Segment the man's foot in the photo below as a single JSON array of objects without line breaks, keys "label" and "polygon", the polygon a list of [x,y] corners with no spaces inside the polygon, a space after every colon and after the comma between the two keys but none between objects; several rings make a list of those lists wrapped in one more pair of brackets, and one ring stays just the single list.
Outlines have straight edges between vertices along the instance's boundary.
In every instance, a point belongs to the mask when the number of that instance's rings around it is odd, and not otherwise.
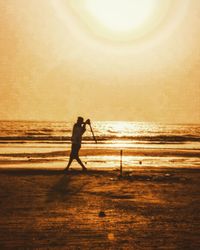
[{"label": "man's foot", "polygon": [[67,172],[68,172],[69,168],[66,168],[62,171]]},{"label": "man's foot", "polygon": [[88,171],[87,170],[87,168],[85,167],[81,170],[84,172]]}]

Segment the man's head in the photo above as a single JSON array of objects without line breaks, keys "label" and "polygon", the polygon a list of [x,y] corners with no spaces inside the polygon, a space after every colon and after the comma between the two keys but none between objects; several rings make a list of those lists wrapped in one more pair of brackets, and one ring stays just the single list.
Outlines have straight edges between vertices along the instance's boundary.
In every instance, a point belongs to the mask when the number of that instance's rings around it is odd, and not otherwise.
[{"label": "man's head", "polygon": [[77,120],[77,124],[81,124],[80,125],[82,124],[84,120],[83,117],[78,117]]}]

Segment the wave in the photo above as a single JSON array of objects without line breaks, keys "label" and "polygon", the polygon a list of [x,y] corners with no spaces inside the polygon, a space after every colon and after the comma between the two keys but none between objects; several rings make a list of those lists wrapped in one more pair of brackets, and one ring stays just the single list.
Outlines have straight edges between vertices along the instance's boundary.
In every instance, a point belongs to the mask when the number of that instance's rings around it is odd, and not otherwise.
[{"label": "wave", "polygon": [[[113,136],[107,135],[109,136],[96,136],[97,141],[100,142],[113,141],[115,142],[119,140],[122,141],[135,141],[145,143],[165,144],[174,143],[198,142],[200,142],[200,138],[199,136],[187,135],[182,136],[178,135],[166,135],[146,136]],[[9,142],[16,141],[14,142],[20,141],[18,142],[35,141],[40,142],[44,141],[48,142],[67,142],[71,141],[71,137],[69,136],[59,136],[45,135],[38,133],[36,134],[30,134],[23,136],[0,136],[0,143]],[[84,141],[93,141],[93,138],[88,136],[83,138]]]}]

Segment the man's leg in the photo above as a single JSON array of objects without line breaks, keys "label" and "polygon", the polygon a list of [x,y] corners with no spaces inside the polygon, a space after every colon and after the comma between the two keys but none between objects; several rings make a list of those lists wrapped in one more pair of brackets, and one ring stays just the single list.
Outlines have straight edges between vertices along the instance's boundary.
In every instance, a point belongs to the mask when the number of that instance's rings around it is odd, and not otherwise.
[{"label": "man's leg", "polygon": [[83,170],[87,170],[87,169],[79,157],[79,153],[81,146],[82,145],[78,145],[76,149],[77,150],[76,153],[76,157],[75,158],[77,161],[81,166]]},{"label": "man's leg", "polygon": [[71,147],[71,149],[69,161],[67,167],[66,166],[65,170],[66,172],[69,168],[72,162],[76,157],[75,157],[77,149],[76,150],[76,145],[72,144]]},{"label": "man's leg", "polygon": [[65,168],[66,172],[69,168],[74,158],[70,156],[70,157],[67,167]]},{"label": "man's leg", "polygon": [[87,170],[87,169],[78,156],[76,158],[77,162],[81,165],[83,170]]}]

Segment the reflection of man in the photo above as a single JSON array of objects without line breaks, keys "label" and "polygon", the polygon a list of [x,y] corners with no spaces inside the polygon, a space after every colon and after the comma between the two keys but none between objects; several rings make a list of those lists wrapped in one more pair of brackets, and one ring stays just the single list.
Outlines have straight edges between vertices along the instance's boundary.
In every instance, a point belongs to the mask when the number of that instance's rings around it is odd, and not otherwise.
[{"label": "reflection of man", "polygon": [[71,139],[72,143],[70,157],[68,164],[65,170],[68,170],[73,160],[76,159],[78,163],[82,166],[82,168],[84,171],[87,170],[87,169],[82,162],[79,157],[79,151],[81,147],[82,136],[86,130],[86,124],[90,125],[90,121],[88,118],[85,123],[84,120],[82,117],[78,117],[77,121],[78,122],[74,124],[73,128],[72,137]]}]

